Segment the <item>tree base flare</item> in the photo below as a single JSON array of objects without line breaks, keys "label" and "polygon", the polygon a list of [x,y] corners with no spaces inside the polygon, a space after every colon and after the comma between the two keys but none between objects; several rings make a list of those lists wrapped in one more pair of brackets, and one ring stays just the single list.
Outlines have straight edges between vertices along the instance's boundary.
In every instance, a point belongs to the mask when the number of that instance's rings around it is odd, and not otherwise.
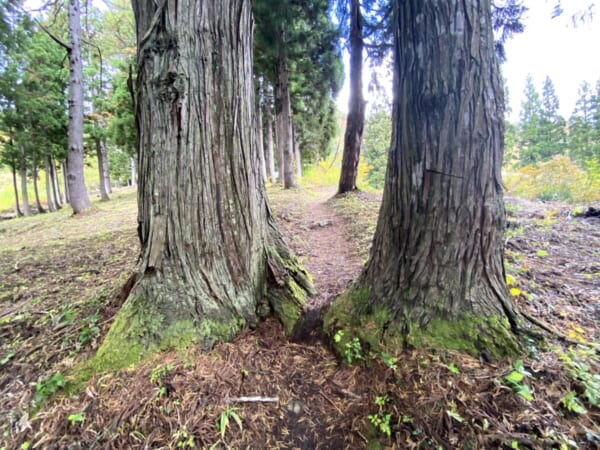
[{"label": "tree base flare", "polygon": [[376,351],[397,352],[406,348],[429,348],[462,351],[477,357],[481,356],[494,360],[517,355],[523,352],[523,347],[512,330],[508,319],[496,316],[479,317],[468,313],[458,320],[449,320],[435,316],[424,325],[403,317],[393,317],[389,309],[381,305],[367,308],[370,289],[354,287],[332,303],[325,316],[324,323],[324,332],[333,337],[340,330],[344,331],[338,335],[338,341],[333,343],[337,352],[343,355],[346,348],[346,343],[357,337],[366,350]]}]

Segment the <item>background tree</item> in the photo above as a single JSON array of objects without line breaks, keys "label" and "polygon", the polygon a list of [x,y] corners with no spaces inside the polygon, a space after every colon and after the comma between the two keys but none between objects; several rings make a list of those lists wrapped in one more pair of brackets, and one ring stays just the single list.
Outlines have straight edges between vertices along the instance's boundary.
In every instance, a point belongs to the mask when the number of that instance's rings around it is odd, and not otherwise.
[{"label": "background tree", "polygon": [[341,170],[338,188],[338,195],[357,189],[356,183],[365,118],[366,103],[363,96],[363,51],[366,45],[368,56],[376,63],[380,63],[390,49],[391,37],[391,3],[374,0],[343,0],[338,3],[338,15],[348,41],[348,47],[350,55],[350,89]]},{"label": "background tree", "polygon": [[569,145],[570,157],[575,161],[584,166],[595,157],[597,161],[599,157],[598,142],[595,135],[597,124],[597,114],[598,108],[597,93],[595,97],[591,85],[586,81],[581,84],[578,90],[579,97],[572,115],[569,120]]},{"label": "background tree", "polygon": [[540,96],[535,87],[534,81],[532,76],[528,75],[524,92],[524,100],[521,105],[521,109],[519,127],[520,164],[523,166],[533,164],[539,160],[542,152],[539,135],[539,130],[541,125],[542,111],[542,105]]},{"label": "background tree", "polygon": [[[329,144],[336,131],[336,110],[334,98],[340,88],[343,70],[337,30],[331,21],[330,6],[327,0],[310,2],[259,0],[254,3],[254,14],[256,21],[254,55],[254,74],[264,80],[265,100],[274,99],[271,107],[275,112],[277,150],[280,176],[282,181],[287,170],[288,176],[287,184],[291,186],[294,182],[293,177],[294,131],[299,149],[305,159],[311,161],[328,151]],[[290,121],[286,118],[287,95],[280,89],[289,86]],[[264,110],[265,118],[270,119],[268,111]],[[285,30],[283,40],[281,30]],[[268,102],[262,106],[268,108]]]},{"label": "background tree", "polygon": [[133,289],[98,353],[98,358],[109,366],[127,364],[153,349],[196,342],[208,347],[217,340],[229,339],[243,327],[256,324],[261,318],[274,312],[281,320],[290,334],[302,312],[306,291],[311,289],[310,279],[290,252],[276,228],[266,202],[263,184],[259,177],[255,129],[252,72],[252,18],[249,0],[226,0],[218,2],[195,0],[155,3],[133,0],[138,47],[136,118],[139,129],[140,168],[138,221],[142,251],[141,264]]},{"label": "background tree", "polygon": [[357,336],[373,346],[383,343],[395,347],[409,345],[451,348],[499,356],[516,352],[520,348],[516,334],[519,327],[518,313],[510,299],[504,278],[503,255],[503,236],[505,224],[501,177],[503,138],[503,93],[492,32],[491,6],[488,0],[442,3],[432,0],[394,1],[394,98],[391,145],[382,206],[369,261],[360,278],[347,294],[334,303],[326,318],[326,328],[332,332],[338,327],[349,331],[343,336]]},{"label": "background tree", "polygon": [[391,115],[389,111],[385,110],[381,110],[369,116],[365,124],[365,129],[363,139],[364,156],[365,161],[369,166],[369,171],[367,175],[367,180],[370,186],[379,189],[384,188],[385,175],[391,138]]},{"label": "background tree", "polygon": [[564,154],[566,147],[566,121],[559,113],[559,100],[556,94],[551,78],[546,76],[543,87],[542,94],[542,104],[540,120],[539,137],[540,153],[539,160],[546,161],[557,155]]}]

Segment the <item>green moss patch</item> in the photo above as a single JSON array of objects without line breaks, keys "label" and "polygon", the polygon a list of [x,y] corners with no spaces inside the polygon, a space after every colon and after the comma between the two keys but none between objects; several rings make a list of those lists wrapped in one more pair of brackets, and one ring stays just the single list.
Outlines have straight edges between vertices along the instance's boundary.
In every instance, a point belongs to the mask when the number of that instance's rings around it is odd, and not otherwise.
[{"label": "green moss patch", "polygon": [[348,340],[358,338],[371,349],[378,351],[396,352],[406,347],[445,349],[462,351],[478,357],[483,352],[494,360],[507,356],[512,356],[522,353],[522,348],[513,332],[507,319],[495,316],[479,317],[467,313],[462,319],[454,321],[440,318],[433,318],[424,326],[403,317],[392,318],[390,310],[384,305],[377,305],[369,309],[366,304],[370,294],[369,288],[359,287],[347,291],[331,305],[324,318],[324,331],[332,337],[339,330],[343,330],[344,339],[334,343],[334,347],[341,355]]}]

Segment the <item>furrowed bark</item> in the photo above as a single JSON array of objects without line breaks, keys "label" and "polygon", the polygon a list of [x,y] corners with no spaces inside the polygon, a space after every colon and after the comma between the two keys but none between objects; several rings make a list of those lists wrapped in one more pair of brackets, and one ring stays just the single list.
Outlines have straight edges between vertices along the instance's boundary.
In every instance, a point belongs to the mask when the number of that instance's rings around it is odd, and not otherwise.
[{"label": "furrowed bark", "polygon": [[376,324],[370,337],[372,343],[385,342],[395,346],[413,345],[451,348],[498,357],[519,352],[521,348],[517,335],[520,327],[520,317],[508,294],[503,267],[503,237],[505,222],[501,177],[503,142],[503,92],[494,48],[489,1],[439,2],[432,0],[396,0],[394,22],[395,44],[393,133],[382,206],[369,261],[358,282],[332,309],[326,322],[330,330],[347,326],[356,330],[371,320]]},{"label": "furrowed bark", "polygon": [[216,341],[230,339],[244,327],[252,326],[268,314],[275,314],[282,322],[287,333],[291,333],[303,310],[305,296],[313,289],[310,278],[291,253],[274,225],[259,172],[252,79],[252,26],[251,1],[243,0],[161,2],[160,6],[141,0],[134,0],[138,45],[138,66],[136,113],[139,126],[139,148],[138,227],[142,248],[141,264],[135,285],[97,355],[101,367],[117,367],[138,360],[153,350],[176,347],[197,343],[207,349]]}]

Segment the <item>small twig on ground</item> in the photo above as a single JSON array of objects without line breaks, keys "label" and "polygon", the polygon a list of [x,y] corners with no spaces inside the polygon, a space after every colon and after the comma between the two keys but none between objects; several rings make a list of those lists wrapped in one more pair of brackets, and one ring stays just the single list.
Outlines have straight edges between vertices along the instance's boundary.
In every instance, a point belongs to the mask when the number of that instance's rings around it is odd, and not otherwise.
[{"label": "small twig on ground", "polygon": [[233,397],[226,400],[227,403],[279,403],[279,397],[271,397],[253,396],[245,397]]}]

